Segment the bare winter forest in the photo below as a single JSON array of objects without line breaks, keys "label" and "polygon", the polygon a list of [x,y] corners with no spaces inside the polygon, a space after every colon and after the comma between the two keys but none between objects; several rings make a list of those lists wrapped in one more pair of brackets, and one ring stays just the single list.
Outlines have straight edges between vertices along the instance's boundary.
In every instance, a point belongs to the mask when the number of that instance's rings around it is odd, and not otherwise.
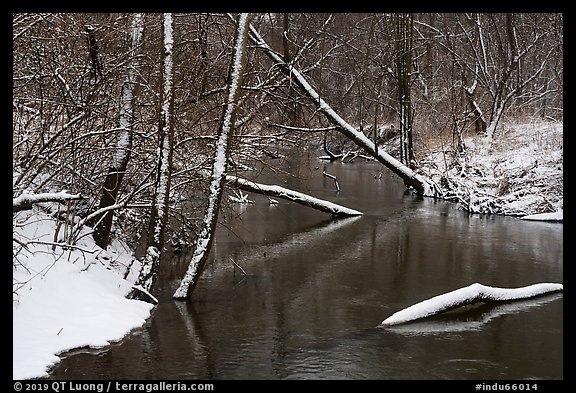
[{"label": "bare winter forest", "polygon": [[[514,13],[404,14],[154,14],[62,14],[14,14],[13,19],[13,189],[15,224],[19,213],[46,202],[60,202],[48,212],[58,221],[51,247],[75,247],[80,236],[92,236],[98,246],[105,249],[116,235],[141,251],[143,263],[132,297],[148,297],[163,248],[183,244],[196,244],[189,278],[174,296],[185,299],[212,241],[219,213],[228,201],[222,195],[240,187],[258,190],[258,168],[283,171],[281,158],[299,149],[315,150],[329,160],[350,160],[359,155],[380,161],[392,173],[402,178],[408,189],[421,196],[459,201],[470,212],[515,214],[470,193],[460,175],[470,170],[467,139],[476,138],[475,153],[480,157],[501,149],[515,149],[505,139],[507,125],[527,118],[561,123],[563,115],[563,14]],[[14,265],[19,265],[19,253],[32,241],[14,237]],[[523,212],[551,212],[557,198]],[[427,167],[429,155],[441,155],[445,169]],[[508,176],[506,185],[496,178],[493,188],[502,192],[514,182],[514,176]],[[561,175],[553,184],[561,188]]]}]

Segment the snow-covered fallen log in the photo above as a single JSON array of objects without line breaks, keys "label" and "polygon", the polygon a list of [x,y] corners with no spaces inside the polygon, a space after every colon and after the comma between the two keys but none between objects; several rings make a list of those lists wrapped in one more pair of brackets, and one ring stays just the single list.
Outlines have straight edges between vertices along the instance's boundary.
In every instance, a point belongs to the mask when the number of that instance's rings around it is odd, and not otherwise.
[{"label": "snow-covered fallen log", "polygon": [[394,325],[384,327],[391,332],[407,335],[423,335],[430,334],[462,332],[478,330],[484,325],[494,320],[507,315],[514,315],[537,309],[560,298],[563,294],[557,293],[533,298],[516,300],[512,302],[484,303],[475,308],[469,312],[463,308],[461,312],[442,314],[442,317],[436,318],[426,318],[408,323]]},{"label": "snow-covered fallen log", "polygon": [[229,185],[236,187],[242,190],[279,198],[295,202],[305,206],[313,208],[339,217],[356,216],[363,215],[362,212],[352,209],[327,201],[300,192],[274,185],[268,185],[257,183],[230,175],[226,175],[226,180]]},{"label": "snow-covered fallen log", "polygon": [[463,306],[479,302],[497,302],[510,301],[535,297],[547,293],[563,291],[563,285],[556,283],[540,283],[518,288],[502,288],[486,286],[479,283],[475,283],[468,286],[460,288],[450,292],[427,299],[395,313],[383,321],[379,326],[383,327],[397,325],[439,314]]},{"label": "snow-covered fallen log", "polygon": [[527,215],[521,217],[519,218],[523,220],[534,221],[557,222],[563,222],[563,210],[558,211],[550,213],[543,213]]},{"label": "snow-covered fallen log", "polygon": [[68,201],[82,199],[81,195],[74,194],[70,194],[65,190],[55,193],[47,193],[33,194],[23,193],[18,197],[13,199],[13,213],[25,210],[30,210],[33,204],[44,202],[53,202],[64,203]]}]

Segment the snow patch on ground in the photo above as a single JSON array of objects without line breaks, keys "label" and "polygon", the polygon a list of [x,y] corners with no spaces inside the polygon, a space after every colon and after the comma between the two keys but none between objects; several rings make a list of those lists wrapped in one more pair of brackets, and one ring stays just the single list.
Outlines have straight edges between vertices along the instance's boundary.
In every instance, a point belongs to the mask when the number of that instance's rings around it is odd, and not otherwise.
[{"label": "snow patch on ground", "polygon": [[[26,379],[46,377],[49,369],[60,360],[56,355],[78,347],[103,347],[126,336],[131,330],[144,324],[152,309],[151,304],[126,298],[136,274],[131,270],[126,281],[123,277],[134,261],[131,252],[117,240],[105,252],[95,245],[89,234],[78,241],[77,246],[94,253],[74,249],[66,250],[57,246],[53,252],[51,245],[29,243],[26,250],[17,242],[13,243],[14,262],[13,267],[13,379]],[[39,241],[53,241],[56,226],[54,220],[46,214],[35,209],[20,213],[14,217],[14,238],[20,242]],[[135,262],[132,267],[137,270],[139,264]]]}]

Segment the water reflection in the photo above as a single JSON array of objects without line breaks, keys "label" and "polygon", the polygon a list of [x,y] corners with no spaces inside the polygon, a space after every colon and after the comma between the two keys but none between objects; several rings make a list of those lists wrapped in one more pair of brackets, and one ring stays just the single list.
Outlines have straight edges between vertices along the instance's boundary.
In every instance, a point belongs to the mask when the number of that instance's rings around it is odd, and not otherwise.
[{"label": "water reflection", "polygon": [[[325,214],[283,201],[272,207],[264,196],[250,196],[256,203],[246,206],[226,225],[230,230],[219,229],[210,260],[190,303],[172,303],[171,296],[187,263],[187,255],[164,266],[159,287],[161,301],[145,327],[98,356],[83,354],[68,357],[54,368],[51,378],[116,379],[182,378],[245,379],[562,379],[563,375],[562,294],[443,315],[437,318],[387,329],[375,328],[383,319],[410,304],[476,282],[498,287],[519,287],[538,282],[563,282],[563,225],[526,222],[514,218],[470,216],[452,204],[407,196],[398,181],[385,175],[380,181],[373,175],[380,167],[370,163],[327,164],[327,172],[337,176],[342,192],[335,192],[332,182],[326,182],[320,171],[306,170],[307,181],[286,185],[364,212],[364,216],[331,221]],[[245,269],[247,276],[242,279],[230,258]],[[269,184],[283,179],[259,179]]]}]

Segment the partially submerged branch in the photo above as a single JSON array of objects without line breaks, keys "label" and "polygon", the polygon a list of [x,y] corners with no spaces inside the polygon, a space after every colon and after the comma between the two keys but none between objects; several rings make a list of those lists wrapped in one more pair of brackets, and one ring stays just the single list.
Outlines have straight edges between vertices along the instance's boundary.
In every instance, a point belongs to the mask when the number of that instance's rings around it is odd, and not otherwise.
[{"label": "partially submerged branch", "polygon": [[229,185],[237,187],[245,191],[249,191],[268,196],[271,196],[287,200],[337,216],[342,217],[363,215],[362,212],[352,209],[327,201],[296,191],[282,187],[273,185],[268,185],[257,183],[230,175],[226,175],[226,180]]},{"label": "partially submerged branch", "polygon": [[237,268],[241,271],[244,276],[247,276],[247,274],[245,270],[231,258],[229,258],[232,262],[235,268]]},{"label": "partially submerged branch", "polygon": [[336,176],[329,174],[325,171],[323,171],[323,175],[330,178],[334,180],[337,191],[340,192],[340,187]]},{"label": "partially submerged branch", "polygon": [[500,288],[487,286],[477,283],[425,300],[395,313],[383,321],[379,326],[383,327],[401,324],[436,315],[457,308],[471,304],[481,302],[500,302],[531,298],[547,293],[563,291],[563,285],[555,283],[540,283],[518,288]]},{"label": "partially submerged branch", "polygon": [[343,154],[342,153],[338,154],[335,154],[330,151],[327,146],[327,138],[325,134],[323,144],[323,148],[327,155],[328,156],[321,156],[318,158],[332,161],[330,162],[343,158]]}]

